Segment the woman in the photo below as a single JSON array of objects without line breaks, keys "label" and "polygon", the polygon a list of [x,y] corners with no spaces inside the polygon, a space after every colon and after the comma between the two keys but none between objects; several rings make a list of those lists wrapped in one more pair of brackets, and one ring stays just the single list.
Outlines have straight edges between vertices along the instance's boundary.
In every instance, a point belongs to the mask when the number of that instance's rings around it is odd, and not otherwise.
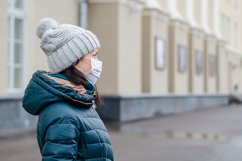
[{"label": "woman", "polygon": [[54,19],[47,18],[41,20],[37,28],[37,34],[41,41],[41,48],[47,56],[48,64],[50,72],[42,71],[35,72],[26,89],[23,101],[23,106],[27,112],[33,115],[39,115],[37,127],[37,137],[38,143],[42,157],[42,161],[113,161],[113,152],[108,133],[103,123],[94,109],[94,105],[101,106],[102,100],[95,85],[102,71],[102,62],[97,59],[97,52],[100,45],[98,38],[91,32],[82,28],[68,24],[59,25]]}]

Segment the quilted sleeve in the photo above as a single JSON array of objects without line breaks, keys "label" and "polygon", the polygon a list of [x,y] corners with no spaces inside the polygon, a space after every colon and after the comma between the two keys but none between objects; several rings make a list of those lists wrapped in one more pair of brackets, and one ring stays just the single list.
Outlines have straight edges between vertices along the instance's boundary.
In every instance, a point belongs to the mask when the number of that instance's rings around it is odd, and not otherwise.
[{"label": "quilted sleeve", "polygon": [[42,153],[42,161],[73,161],[77,160],[78,142],[78,132],[74,124],[53,124],[48,127],[46,131]]}]

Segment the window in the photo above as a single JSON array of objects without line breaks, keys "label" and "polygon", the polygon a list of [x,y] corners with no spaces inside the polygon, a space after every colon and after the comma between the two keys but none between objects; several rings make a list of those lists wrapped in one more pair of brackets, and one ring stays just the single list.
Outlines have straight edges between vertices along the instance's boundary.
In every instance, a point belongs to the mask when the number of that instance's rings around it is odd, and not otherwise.
[{"label": "window", "polygon": [[8,89],[10,93],[20,91],[23,87],[23,66],[24,60],[23,62],[24,56],[24,0],[9,0],[8,7],[8,59]]}]

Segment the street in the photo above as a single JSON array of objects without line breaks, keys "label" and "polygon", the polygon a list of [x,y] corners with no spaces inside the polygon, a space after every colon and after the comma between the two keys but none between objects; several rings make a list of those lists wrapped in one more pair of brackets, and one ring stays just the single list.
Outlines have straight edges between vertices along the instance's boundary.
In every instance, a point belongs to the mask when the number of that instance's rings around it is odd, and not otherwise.
[{"label": "street", "polygon": [[[242,155],[241,151],[242,147],[242,106],[231,106],[229,107],[224,107],[209,109],[198,111],[175,115],[158,117],[153,119],[133,122],[124,124],[119,131],[114,130],[109,128],[111,138],[115,154],[115,160],[118,161],[242,161]],[[39,153],[37,143],[34,134],[10,139],[0,139],[0,161],[40,161],[41,157]]]}]

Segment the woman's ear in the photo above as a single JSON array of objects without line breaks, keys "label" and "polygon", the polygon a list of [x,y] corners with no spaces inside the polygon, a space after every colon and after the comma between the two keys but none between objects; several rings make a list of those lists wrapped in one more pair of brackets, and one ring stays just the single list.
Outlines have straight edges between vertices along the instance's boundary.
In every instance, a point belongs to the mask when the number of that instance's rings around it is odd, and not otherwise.
[{"label": "woman's ear", "polygon": [[79,63],[80,59],[79,59],[71,65],[74,67],[75,66]]},{"label": "woman's ear", "polygon": [[81,70],[77,65],[78,64],[74,65],[73,63],[73,66],[75,69],[83,74],[84,74]]}]

